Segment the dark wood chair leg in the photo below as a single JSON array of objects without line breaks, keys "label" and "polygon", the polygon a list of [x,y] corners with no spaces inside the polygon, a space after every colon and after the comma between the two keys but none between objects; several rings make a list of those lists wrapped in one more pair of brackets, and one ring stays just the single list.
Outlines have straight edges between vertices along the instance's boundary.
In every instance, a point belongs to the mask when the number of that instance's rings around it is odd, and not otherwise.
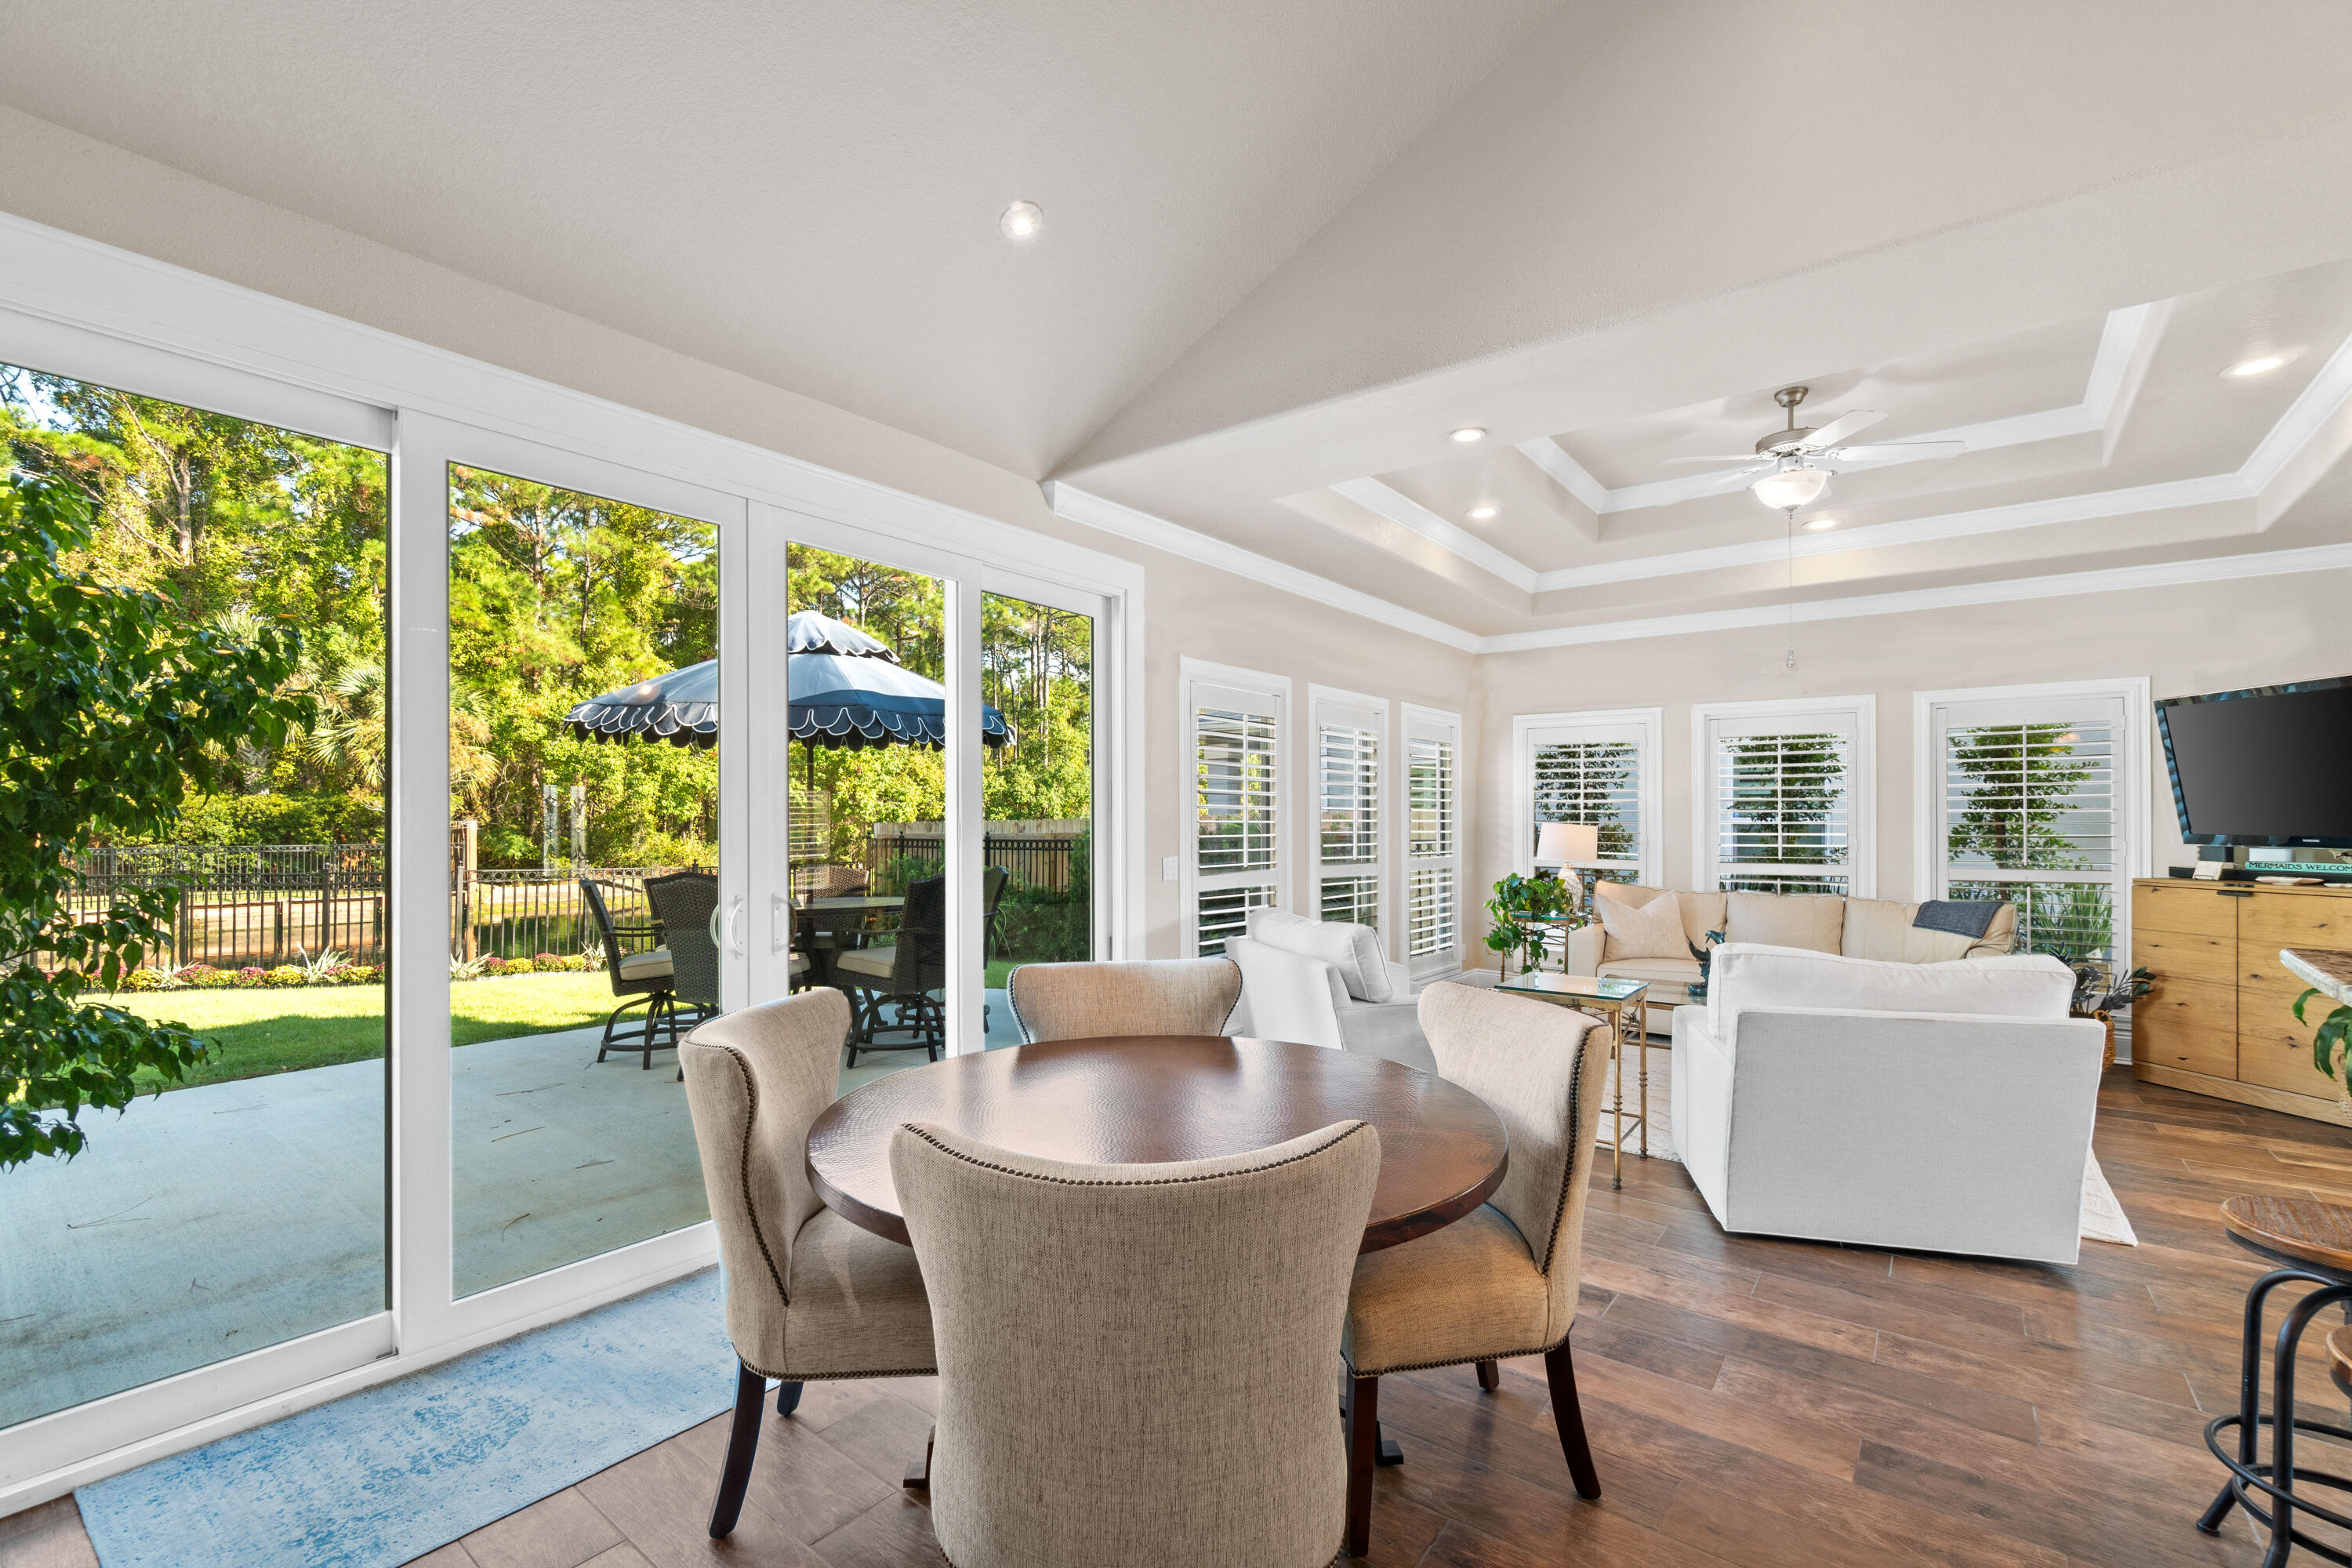
[{"label": "dark wood chair leg", "polygon": [[777,1394],[776,1409],[779,1416],[789,1417],[794,1413],[802,1397],[803,1384],[797,1382],[780,1382]]},{"label": "dark wood chair leg", "polygon": [[1575,1384],[1570,1344],[1565,1339],[1544,1357],[1555,1423],[1575,1489],[1580,1498],[1596,1501],[1602,1492],[1583,1423]]},{"label": "dark wood chair leg", "polygon": [[1481,1360],[1475,1363],[1478,1385],[1484,1392],[1492,1393],[1498,1391],[1500,1383],[1498,1362],[1492,1360]]},{"label": "dark wood chair leg", "polygon": [[1361,1557],[1369,1554],[1373,1478],[1379,1453],[1377,1406],[1378,1377],[1352,1377],[1349,1386],[1347,1421],[1349,1467],[1347,1528],[1347,1551],[1350,1557]]},{"label": "dark wood chair leg", "polygon": [[765,1378],[739,1363],[739,1382],[729,1445],[708,1533],[716,1540],[730,1535],[738,1521],[757,1448],[765,1394]]}]

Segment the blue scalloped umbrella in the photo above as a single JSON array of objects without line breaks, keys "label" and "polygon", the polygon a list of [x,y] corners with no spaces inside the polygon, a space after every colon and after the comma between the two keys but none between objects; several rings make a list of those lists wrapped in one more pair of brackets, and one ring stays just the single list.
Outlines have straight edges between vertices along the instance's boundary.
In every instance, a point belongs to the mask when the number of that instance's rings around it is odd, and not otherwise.
[{"label": "blue scalloped umbrella", "polygon": [[[813,610],[792,615],[788,626],[788,722],[791,737],[811,745],[851,749],[896,744],[944,748],[946,692],[940,684],[904,668],[896,652],[863,631]],[[580,739],[618,742],[635,737],[698,749],[709,748],[718,738],[718,664],[712,659],[603,694],[571,708],[563,721]],[[1003,746],[1011,737],[1002,712],[983,703],[982,712],[982,742]]]}]

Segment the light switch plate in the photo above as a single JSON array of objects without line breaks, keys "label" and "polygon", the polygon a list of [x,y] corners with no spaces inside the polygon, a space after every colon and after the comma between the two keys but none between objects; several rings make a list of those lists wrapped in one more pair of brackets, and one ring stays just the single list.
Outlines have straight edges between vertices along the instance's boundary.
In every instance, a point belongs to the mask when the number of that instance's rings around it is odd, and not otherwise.
[{"label": "light switch plate", "polygon": [[1163,858],[1163,881],[1173,882],[1180,880],[1181,875],[1180,857],[1170,856]]}]

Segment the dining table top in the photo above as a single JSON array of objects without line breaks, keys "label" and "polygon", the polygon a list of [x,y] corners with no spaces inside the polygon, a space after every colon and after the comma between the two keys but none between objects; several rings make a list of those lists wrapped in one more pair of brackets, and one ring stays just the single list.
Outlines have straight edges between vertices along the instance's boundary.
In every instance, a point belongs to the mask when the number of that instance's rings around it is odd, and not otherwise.
[{"label": "dining table top", "polygon": [[843,1096],[815,1120],[807,1137],[807,1169],[820,1200],[862,1228],[904,1245],[909,1240],[887,1162],[892,1134],[908,1122],[936,1124],[1017,1153],[1087,1163],[1158,1163],[1209,1158],[1264,1149],[1342,1121],[1369,1121],[1381,1135],[1381,1163],[1360,1251],[1374,1251],[1430,1233],[1479,1208],[1500,1184],[1507,1166],[1507,1131],[1491,1108],[1464,1088],[1379,1057],[1284,1041],[1227,1037],[1139,1036],[1054,1041],[963,1055],[894,1072]]}]

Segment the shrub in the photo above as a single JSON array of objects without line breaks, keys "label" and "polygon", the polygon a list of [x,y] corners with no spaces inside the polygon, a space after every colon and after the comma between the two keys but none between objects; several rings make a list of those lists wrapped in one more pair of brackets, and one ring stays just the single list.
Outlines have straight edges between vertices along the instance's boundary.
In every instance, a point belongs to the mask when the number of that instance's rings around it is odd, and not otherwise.
[{"label": "shrub", "polygon": [[177,979],[171,972],[149,967],[140,967],[131,971],[121,982],[122,989],[134,992],[142,992],[177,988]]},{"label": "shrub", "polygon": [[478,960],[478,973],[488,976],[502,975],[510,972],[512,962],[492,954]]},{"label": "shrub", "polygon": [[558,958],[555,967],[564,972],[572,973],[584,973],[593,966],[590,958],[582,954],[572,954]]},{"label": "shrub", "polygon": [[257,987],[263,984],[267,971],[259,967],[248,966],[240,968],[236,973],[234,983],[236,986],[246,988]]},{"label": "shrub", "polygon": [[503,972],[510,975],[529,974],[537,972],[537,966],[531,959],[516,959],[508,962]]},{"label": "shrub", "polygon": [[194,988],[220,988],[228,986],[236,983],[233,973],[207,964],[200,963],[185,966],[178,972],[178,978],[184,985]]},{"label": "shrub", "polygon": [[562,961],[560,955],[551,952],[541,952],[534,955],[531,961],[537,970],[544,972],[555,971],[561,967]]},{"label": "shrub", "polygon": [[296,987],[306,984],[310,976],[302,967],[290,964],[283,964],[272,968],[264,973],[259,984],[266,987],[275,988]]}]

